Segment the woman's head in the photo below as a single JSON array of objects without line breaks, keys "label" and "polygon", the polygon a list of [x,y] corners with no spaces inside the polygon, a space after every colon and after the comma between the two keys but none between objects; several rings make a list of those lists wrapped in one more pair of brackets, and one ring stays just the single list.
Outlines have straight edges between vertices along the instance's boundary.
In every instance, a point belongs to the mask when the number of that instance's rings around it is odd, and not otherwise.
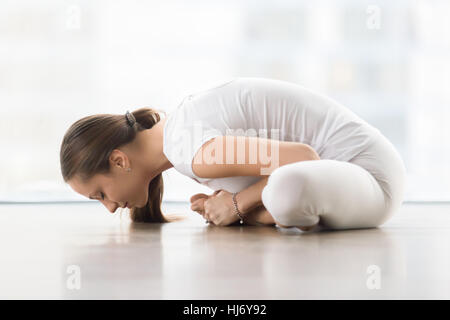
[{"label": "woman's head", "polygon": [[161,213],[161,205],[163,193],[163,185],[162,172],[153,178],[139,156],[144,151],[143,134],[144,130],[152,128],[155,124],[161,120],[160,115],[152,108],[140,108],[132,113],[136,121],[130,125],[125,115],[102,114],[87,116],[75,122],[67,131],[62,141],[60,153],[60,162],[63,179],[77,192],[88,197],[100,200],[110,212],[114,212],[120,207],[129,206],[131,220],[137,222],[166,222],[170,221]]}]

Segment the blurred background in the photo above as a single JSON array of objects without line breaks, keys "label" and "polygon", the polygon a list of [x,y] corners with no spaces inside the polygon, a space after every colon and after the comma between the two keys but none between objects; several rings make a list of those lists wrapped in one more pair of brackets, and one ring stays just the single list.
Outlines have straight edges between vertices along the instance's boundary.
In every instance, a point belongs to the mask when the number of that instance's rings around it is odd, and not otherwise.
[{"label": "blurred background", "polygon": [[[450,132],[450,1],[280,1],[206,1],[70,0],[1,0],[0,6],[0,143],[2,154],[0,158],[0,203],[47,202],[94,202],[76,193],[62,181],[59,160],[59,149],[64,133],[73,122],[88,115],[99,113],[121,114],[146,106],[171,112],[187,94],[207,89],[232,77],[244,76],[273,78],[297,83],[329,96],[347,107],[381,131],[398,149],[406,164],[408,175],[406,201],[450,201],[450,154],[447,144]],[[178,173],[172,168],[165,172],[165,201],[188,201],[191,195],[198,192],[213,193],[209,189]]]}]

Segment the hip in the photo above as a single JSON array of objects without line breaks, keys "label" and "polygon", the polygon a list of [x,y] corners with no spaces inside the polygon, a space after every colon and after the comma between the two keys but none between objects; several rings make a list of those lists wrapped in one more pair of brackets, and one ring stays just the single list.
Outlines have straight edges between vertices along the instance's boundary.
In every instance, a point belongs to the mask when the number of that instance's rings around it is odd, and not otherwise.
[{"label": "hip", "polygon": [[406,181],[406,167],[399,153],[394,146],[382,133],[378,131],[372,140],[363,151],[347,162],[352,163],[361,167],[368,171],[377,181],[385,194],[386,202],[392,206],[396,206],[400,205],[404,197]]}]

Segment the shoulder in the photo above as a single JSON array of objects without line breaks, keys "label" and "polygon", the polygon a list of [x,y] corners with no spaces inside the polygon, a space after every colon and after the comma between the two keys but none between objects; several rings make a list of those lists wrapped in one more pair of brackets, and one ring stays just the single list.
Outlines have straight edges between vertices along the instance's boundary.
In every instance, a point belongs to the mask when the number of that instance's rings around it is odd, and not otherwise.
[{"label": "shoulder", "polygon": [[215,137],[222,135],[221,131],[211,126],[208,122],[203,120],[201,116],[201,120],[196,113],[189,110],[184,110],[180,109],[175,112],[168,115],[163,130],[163,152],[166,157],[172,164],[175,170],[193,179],[198,178],[192,171],[191,163],[196,151],[207,141]]}]

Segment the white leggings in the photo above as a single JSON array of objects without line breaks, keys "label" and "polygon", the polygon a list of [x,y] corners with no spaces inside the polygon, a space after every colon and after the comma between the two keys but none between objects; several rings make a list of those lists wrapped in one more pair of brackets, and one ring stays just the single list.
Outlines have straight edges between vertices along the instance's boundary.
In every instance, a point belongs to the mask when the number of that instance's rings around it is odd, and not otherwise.
[{"label": "white leggings", "polygon": [[267,183],[262,192],[262,201],[265,207],[271,214],[277,223],[287,226],[316,226],[310,230],[372,228],[381,225],[397,211],[403,202],[406,180],[406,171],[403,161],[391,142],[380,133],[376,133],[378,138],[374,141],[361,153],[349,161],[341,161],[326,159],[296,162],[285,165],[274,170],[269,177]]}]

